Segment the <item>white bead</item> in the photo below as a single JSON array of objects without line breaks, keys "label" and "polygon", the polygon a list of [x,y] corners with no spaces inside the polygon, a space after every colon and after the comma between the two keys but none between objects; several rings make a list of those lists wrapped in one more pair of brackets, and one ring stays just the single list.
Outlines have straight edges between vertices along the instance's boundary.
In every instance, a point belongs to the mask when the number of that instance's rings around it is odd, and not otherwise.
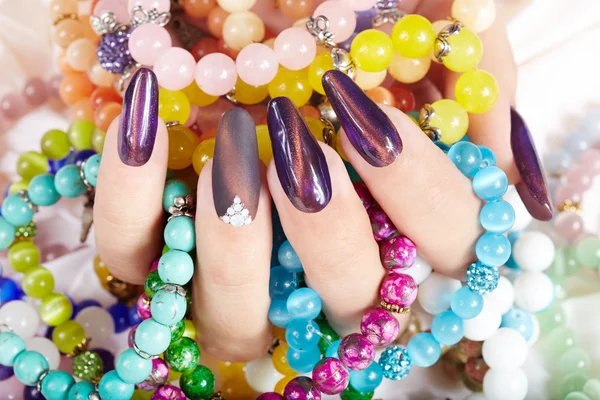
[{"label": "white bead", "polygon": [[250,387],[256,392],[262,393],[272,391],[275,386],[278,382],[284,376],[275,369],[273,365],[272,358],[268,355],[263,356],[265,357],[246,363],[245,372],[246,379]]},{"label": "white bead", "polygon": [[469,396],[464,399],[466,400],[487,400],[484,394],[482,393],[474,393]]},{"label": "white bead", "polygon": [[84,329],[87,337],[91,338],[94,345],[101,347],[109,342],[115,331],[115,326],[112,316],[104,309],[100,307],[86,307],[78,313],[75,319]]},{"label": "white bead", "polygon": [[530,224],[532,222],[533,218],[525,206],[514,186],[510,186],[508,190],[503,199],[512,205],[515,212],[515,221],[511,231],[522,231],[526,229]]},{"label": "white bead", "polygon": [[484,341],[482,349],[483,359],[490,368],[505,370],[518,368],[522,366],[526,360],[528,348],[526,340],[521,333],[511,328],[500,328],[490,337]]},{"label": "white bead", "polygon": [[37,310],[27,302],[18,300],[20,301],[11,301],[0,307],[0,324],[6,324],[12,329],[14,333],[20,336],[25,340],[34,336],[36,333],[40,324],[40,319]]},{"label": "white bead", "polygon": [[538,320],[534,315],[532,319],[533,323],[533,328],[531,336],[527,342],[529,346],[534,346],[535,344],[538,340],[540,336],[540,325]]},{"label": "white bead", "polygon": [[517,306],[533,313],[539,312],[549,306],[553,300],[554,296],[554,285],[552,280],[545,274],[541,272],[531,271],[526,271],[519,276],[514,282],[515,296],[515,302]]},{"label": "white bead", "polygon": [[414,263],[411,267],[407,269],[402,271],[402,273],[409,275],[414,279],[417,285],[421,285],[425,280],[432,272],[432,268],[421,256],[417,256]]},{"label": "white bead", "polygon": [[484,394],[487,400],[523,400],[527,394],[528,384],[527,376],[521,368],[517,369],[509,370],[501,370],[491,369],[487,371],[484,377],[483,386]]},{"label": "white bead", "polygon": [[422,308],[427,312],[433,315],[438,314],[450,308],[450,303],[453,293],[462,287],[460,281],[445,276],[436,272],[432,272],[422,283],[419,288],[418,295],[418,300]]},{"label": "white bead", "polygon": [[58,369],[60,362],[60,355],[59,351],[54,343],[50,340],[44,337],[34,337],[26,340],[26,349],[30,351],[34,351],[38,352],[44,356],[48,362],[50,370]]},{"label": "white bead", "polygon": [[218,5],[224,10],[230,13],[240,11],[245,11],[249,10],[253,7],[257,0],[217,0]]},{"label": "white bead", "polygon": [[550,267],[554,259],[556,249],[552,239],[542,232],[530,231],[522,234],[515,242],[513,248],[513,257],[518,266],[525,270],[532,271],[543,271]]},{"label": "white bead", "polygon": [[494,0],[454,0],[451,15],[467,27],[477,33],[485,30],[491,26],[495,19],[496,13],[495,3]]},{"label": "white bead", "polygon": [[495,333],[501,324],[501,314],[499,313],[484,299],[484,305],[480,314],[474,318],[466,320],[463,320],[464,337],[470,340],[477,341],[482,341],[487,339]]},{"label": "white bead", "polygon": [[492,308],[502,315],[509,311],[512,307],[514,302],[515,296],[515,292],[512,284],[505,276],[500,276],[497,288],[493,291],[484,295],[485,301],[489,303]]}]

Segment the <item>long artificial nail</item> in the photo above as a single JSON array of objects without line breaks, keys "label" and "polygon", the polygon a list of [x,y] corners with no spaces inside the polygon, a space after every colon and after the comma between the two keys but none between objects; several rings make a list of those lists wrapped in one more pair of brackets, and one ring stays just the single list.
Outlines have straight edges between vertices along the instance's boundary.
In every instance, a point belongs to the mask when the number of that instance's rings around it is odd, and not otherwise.
[{"label": "long artificial nail", "polygon": [[535,146],[533,142],[528,129],[523,119],[519,113],[511,107],[511,146],[515,162],[521,178],[521,182],[515,185],[519,195],[530,214],[535,218],[542,221],[547,221],[551,219],[553,215],[553,208],[546,184],[545,176],[540,163]]},{"label": "long artificial nail", "polygon": [[332,70],[325,73],[322,78],[323,87],[343,129],[351,143],[367,162],[376,167],[384,167],[394,162],[402,150],[402,142],[395,127],[385,112],[374,103],[352,79],[342,72],[336,70]]},{"label": "long artificial nail", "polygon": [[119,124],[118,133],[118,150],[121,161],[128,166],[141,166],[147,163],[152,154],[158,127],[158,84],[156,76],[150,69],[141,68],[133,75],[124,95],[123,102],[123,110]]},{"label": "long artificial nail", "polygon": [[317,141],[313,136],[306,123],[293,103],[287,97],[278,97],[271,100],[268,105],[267,122],[273,150],[273,155],[277,173],[284,191],[294,206],[301,211],[308,213],[315,213],[325,208],[331,199],[332,191],[330,175],[324,154]]},{"label": "long artificial nail", "polygon": [[260,165],[255,125],[253,120],[249,113],[241,108],[234,108],[224,114],[221,118],[217,130],[212,173],[213,198],[217,214],[223,222],[238,227],[250,224],[257,212],[260,192]]}]

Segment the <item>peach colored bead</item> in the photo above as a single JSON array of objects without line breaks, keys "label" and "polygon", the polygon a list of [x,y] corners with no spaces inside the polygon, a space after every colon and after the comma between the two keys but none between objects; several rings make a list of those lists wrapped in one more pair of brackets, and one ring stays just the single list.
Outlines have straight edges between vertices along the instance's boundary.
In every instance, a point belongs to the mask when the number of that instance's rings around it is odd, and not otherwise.
[{"label": "peach colored bead", "polygon": [[147,23],[141,25],[134,29],[130,36],[128,44],[130,53],[134,60],[143,65],[153,66],[159,56],[172,46],[172,40],[170,35],[166,29],[156,24]]},{"label": "peach colored bead", "polygon": [[305,117],[312,117],[317,119],[321,118],[321,115],[318,109],[312,106],[306,105],[301,107],[300,106],[299,112]]},{"label": "peach colored bead", "polygon": [[222,38],[223,25],[225,20],[229,14],[220,7],[216,7],[211,10],[207,17],[207,23],[208,29],[211,34],[217,38]]},{"label": "peach colored bead", "polygon": [[187,15],[193,18],[206,18],[212,9],[213,10],[217,5],[217,0],[184,0],[183,5],[184,10]]},{"label": "peach colored bead", "polygon": [[265,33],[265,27],[263,21],[254,13],[250,11],[241,11],[230,14],[224,21],[222,30],[225,43],[231,48],[235,50],[240,50],[244,47],[252,43],[260,42],[263,40]]},{"label": "peach colored bead", "polygon": [[94,116],[94,122],[97,128],[105,132],[107,131],[109,127],[113,120],[119,116],[121,112],[121,104],[113,102],[109,102],[104,104],[95,111]]},{"label": "peach colored bead", "polygon": [[71,110],[71,116],[72,120],[81,120],[94,121],[94,109],[93,111],[90,98],[82,98],[72,105]]},{"label": "peach colored bead", "polygon": [[476,33],[481,32],[489,28],[494,22],[496,14],[495,0],[454,0],[452,6],[452,17],[460,21],[462,24]]},{"label": "peach colored bead", "polygon": [[277,61],[277,57],[274,51],[267,46],[259,43],[253,43],[243,48],[240,52],[236,60],[237,71],[240,78],[249,85],[258,86],[266,85],[276,76],[279,66]]},{"label": "peach colored bead", "polygon": [[429,56],[414,59],[401,56],[401,55],[395,52],[388,70],[391,76],[398,81],[404,83],[413,83],[418,81],[425,77],[431,65],[431,60]]},{"label": "peach colored bead", "polygon": [[96,47],[101,38],[93,29],[90,22],[90,15],[83,15],[79,17],[79,19],[83,26],[83,38],[89,39],[89,40],[93,42]]},{"label": "peach colored bead", "polygon": [[314,5],[313,0],[279,0],[279,10],[286,16],[294,20],[305,18],[311,15]]},{"label": "peach colored bead", "polygon": [[100,16],[107,12],[112,12],[115,16],[118,22],[122,24],[129,24],[131,19],[129,13],[130,7],[128,7],[127,2],[123,0],[101,0],[96,3],[92,13],[96,16]]},{"label": "peach colored bead", "polygon": [[357,11],[364,11],[368,10],[373,7],[374,7],[377,2],[377,0],[345,0],[345,2],[352,10]]},{"label": "peach colored bead", "polygon": [[191,53],[195,60],[198,61],[203,57],[211,53],[217,52],[219,45],[218,40],[214,38],[208,37],[201,37],[191,49]]},{"label": "peach colored bead", "polygon": [[263,44],[273,49],[275,48],[275,45],[276,37],[272,38],[271,38],[264,40],[263,39]]},{"label": "peach colored bead", "polygon": [[234,50],[229,47],[222,38],[220,39],[219,39],[217,44],[218,48],[217,47],[217,52],[225,54],[229,56],[234,60],[236,59],[238,54],[239,54],[239,50]]},{"label": "peach colored bead", "polygon": [[231,13],[239,11],[245,11],[249,10],[253,7],[257,0],[217,0],[218,5],[227,12]]},{"label": "peach colored bead", "polygon": [[121,103],[122,99],[120,95],[112,88],[98,87],[93,92],[90,97],[91,102],[91,106],[94,111],[100,107],[103,104],[107,102],[112,102]]},{"label": "peach colored bead", "polygon": [[169,12],[171,4],[170,5],[170,0],[128,0],[128,10],[132,10],[135,6],[142,6],[143,9],[148,11],[154,9],[161,13],[164,12]]},{"label": "peach colored bead", "polygon": [[59,47],[63,48],[67,48],[71,43],[77,39],[81,38],[84,34],[84,30],[83,25],[80,21],[71,19],[64,19],[55,26],[52,34],[53,40]]},{"label": "peach colored bead", "polygon": [[102,87],[110,87],[114,85],[118,80],[119,76],[111,73],[102,68],[100,64],[95,63],[88,72],[88,76],[91,82],[97,86]]},{"label": "peach colored bead", "polygon": [[195,79],[198,86],[202,91],[210,95],[217,96],[221,96],[227,94],[234,86],[237,80],[236,64],[231,58],[224,54],[220,53],[212,53],[201,59],[196,66],[195,75]]},{"label": "peach colored bead", "polygon": [[90,96],[94,89],[94,86],[85,73],[72,73],[74,74],[65,75],[60,85],[59,94],[62,101],[68,105],[74,105],[79,99]]},{"label": "peach colored bead", "polygon": [[22,96],[29,105],[33,106],[37,106],[41,105],[47,101],[49,95],[47,86],[45,82],[40,78],[33,78],[28,81],[25,84],[22,91]]},{"label": "peach colored bead", "polygon": [[394,107],[396,102],[393,94],[387,89],[383,87],[376,87],[366,91],[367,96],[375,102]]},{"label": "peach colored bead", "polygon": [[190,85],[194,80],[194,73],[196,65],[196,61],[190,52],[182,48],[176,47],[171,47],[162,53],[156,60],[154,64],[154,71],[157,77],[160,86],[169,90],[180,90]]},{"label": "peach colored bead", "polygon": [[377,72],[366,72],[357,68],[356,71],[355,83],[364,90],[368,90],[376,87],[381,85],[381,83],[386,79],[387,71],[385,70]]},{"label": "peach colored bead", "polygon": [[318,6],[313,13],[313,17],[324,16],[329,20],[329,31],[333,33],[335,36],[333,40],[336,43],[340,43],[350,38],[356,26],[356,17],[353,11],[341,0],[327,0]]},{"label": "peach colored bead", "polygon": [[68,47],[66,53],[67,59],[72,69],[81,72],[86,71],[96,62],[96,47],[91,40],[85,38],[81,38],[72,42]]},{"label": "peach colored bead", "polygon": [[63,74],[67,74],[75,72],[69,64],[68,61],[66,51],[64,48],[63,50],[61,50],[57,56],[56,60],[59,71]]},{"label": "peach colored bead", "polygon": [[49,3],[49,9],[50,21],[54,22],[55,21],[60,18],[64,15],[69,14],[77,14],[78,10],[77,0],[51,0]]},{"label": "peach colored bead", "polygon": [[316,55],[317,49],[316,42],[310,33],[305,29],[292,27],[285,30],[280,33],[275,40],[274,49],[280,64],[286,68],[292,70],[298,70],[308,67]]}]

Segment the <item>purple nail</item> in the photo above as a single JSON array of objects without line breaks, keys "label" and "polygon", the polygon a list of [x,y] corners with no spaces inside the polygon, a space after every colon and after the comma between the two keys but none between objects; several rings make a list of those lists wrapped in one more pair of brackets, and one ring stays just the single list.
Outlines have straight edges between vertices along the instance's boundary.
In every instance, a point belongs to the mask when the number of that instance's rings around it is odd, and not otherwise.
[{"label": "purple nail", "polygon": [[402,151],[402,142],[397,130],[389,118],[381,108],[366,95],[360,87],[356,85],[352,79],[342,72],[336,70],[332,70],[325,73],[322,78],[323,87],[336,114],[350,142],[368,163],[376,167],[384,167],[394,162]]},{"label": "purple nail", "polygon": [[511,107],[511,146],[515,162],[521,178],[521,182],[516,185],[519,195],[530,214],[536,219],[543,221],[547,221],[553,218],[553,208],[546,184],[545,176],[540,163],[535,146],[533,142],[528,129],[522,117],[516,110]]},{"label": "purple nail", "polygon": [[293,103],[286,97],[278,97],[271,100],[268,105],[267,123],[272,144],[274,161],[279,179],[284,190],[293,205],[301,211],[308,213],[315,213],[326,207],[331,198],[332,190],[330,176],[325,157],[317,141],[313,136],[306,123]]},{"label": "purple nail", "polygon": [[121,161],[128,166],[142,166],[149,160],[152,154],[158,127],[158,84],[156,76],[150,69],[140,68],[133,76],[126,90],[123,100],[123,110],[119,124],[118,137],[118,150]]}]

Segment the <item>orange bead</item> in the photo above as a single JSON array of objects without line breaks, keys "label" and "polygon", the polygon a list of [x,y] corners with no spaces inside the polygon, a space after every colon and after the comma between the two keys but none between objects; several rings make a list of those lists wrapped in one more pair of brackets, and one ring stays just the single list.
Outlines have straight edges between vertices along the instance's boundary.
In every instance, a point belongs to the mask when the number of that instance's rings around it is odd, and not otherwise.
[{"label": "orange bead", "polygon": [[280,328],[276,326],[272,326],[272,333],[274,337],[278,339],[282,342],[286,342],[285,335],[286,328]]},{"label": "orange bead", "polygon": [[283,395],[284,390],[286,386],[290,381],[296,377],[295,375],[289,375],[291,376],[286,376],[278,381],[274,389],[275,392],[280,394]]},{"label": "orange bead", "polygon": [[66,14],[77,14],[78,10],[77,0],[51,0],[49,3],[49,9],[50,21],[53,22],[60,18],[62,16]]},{"label": "orange bead", "polygon": [[200,137],[200,141],[203,141],[207,139],[214,138],[216,137],[216,128],[212,128],[203,132]]},{"label": "orange bead", "polygon": [[223,26],[224,21],[229,14],[221,8],[217,6],[210,11],[207,17],[207,23],[209,32],[216,38],[222,38],[222,34]]},{"label": "orange bead", "polygon": [[313,0],[281,0],[279,3],[279,8],[282,13],[286,16],[294,20],[309,17],[312,13],[314,9]]},{"label": "orange bead", "polygon": [[60,85],[59,92],[60,97],[63,102],[68,105],[73,105],[79,100],[86,97],[90,97],[95,87],[90,81],[85,73],[74,73],[65,75]]},{"label": "orange bead", "polygon": [[65,49],[61,50],[57,58],[57,65],[60,72],[65,75],[70,74],[76,72],[76,71],[72,69],[68,62],[66,51]]},{"label": "orange bead", "polygon": [[365,92],[374,102],[395,107],[395,99],[393,94],[387,89],[383,87],[376,87]]},{"label": "orange bead", "polygon": [[84,37],[92,41],[97,44],[100,40],[101,38],[93,29],[90,22],[90,15],[81,15],[79,18],[83,25],[83,37]]},{"label": "orange bead", "polygon": [[300,107],[300,109],[299,109],[301,113],[304,117],[311,117],[319,119],[321,116],[319,110],[312,106],[307,105]]},{"label": "orange bead", "polygon": [[390,91],[393,95],[396,103],[396,107],[403,112],[407,112],[415,110],[416,105],[414,93],[407,87],[403,85],[395,83],[391,86]]},{"label": "orange bead", "polygon": [[191,48],[191,53],[194,57],[197,62],[203,57],[208,54],[217,52],[219,48],[218,40],[210,37],[203,37]]},{"label": "orange bead", "polygon": [[193,18],[203,18],[207,17],[211,10],[215,8],[217,4],[216,0],[184,0],[183,4],[183,8],[186,14]]},{"label": "orange bead", "polygon": [[68,18],[58,23],[54,28],[52,34],[53,40],[58,46],[62,48],[66,48],[75,40],[84,37],[84,33],[85,33],[83,25],[81,21]]},{"label": "orange bead", "polygon": [[72,120],[83,120],[92,121],[94,118],[94,111],[92,107],[90,98],[82,98],[75,103],[71,108],[71,114]]},{"label": "orange bead", "polygon": [[97,87],[90,96],[92,109],[95,110],[99,108],[102,104],[108,102],[112,102],[121,103],[122,101],[121,97],[114,88]]},{"label": "orange bead", "polygon": [[108,282],[111,275],[105,263],[101,260],[99,256],[96,256],[94,260],[94,269],[99,281],[105,290],[108,290]]},{"label": "orange bead", "polygon": [[116,82],[119,78],[119,75],[110,73],[106,70],[98,63],[94,63],[88,72],[88,76],[91,82],[97,86],[102,87],[113,87]]},{"label": "orange bead", "polygon": [[112,102],[106,102],[102,106],[95,110],[94,121],[97,128],[105,132],[107,131],[114,119],[120,115],[122,107],[120,103]]}]

